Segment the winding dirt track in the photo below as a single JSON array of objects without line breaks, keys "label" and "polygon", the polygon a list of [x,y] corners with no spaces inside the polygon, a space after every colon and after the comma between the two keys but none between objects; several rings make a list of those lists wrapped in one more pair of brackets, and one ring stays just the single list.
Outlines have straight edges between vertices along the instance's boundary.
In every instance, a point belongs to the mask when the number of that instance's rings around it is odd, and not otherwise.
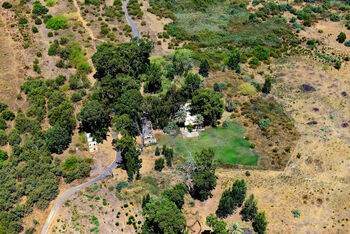
[{"label": "winding dirt track", "polygon": [[[83,184],[77,186],[70,189],[58,197],[56,199],[52,209],[41,232],[42,234],[46,234],[60,206],[71,196],[75,193],[86,187],[91,185],[96,182],[104,178],[109,175],[111,175],[113,170],[121,161],[121,156],[120,152],[116,152],[116,158],[112,164],[106,169],[104,173],[92,180]],[[76,0],[72,0],[77,10],[79,20],[82,22],[83,26],[86,30],[92,39],[92,40],[103,41],[103,40],[96,38],[93,34],[92,30],[87,26],[86,21],[82,18],[79,7]],[[125,13],[126,18],[132,28],[134,36],[139,38],[139,32],[136,26],[133,22],[128,14],[127,9],[127,4],[129,0],[128,0],[123,3],[123,9]]]}]

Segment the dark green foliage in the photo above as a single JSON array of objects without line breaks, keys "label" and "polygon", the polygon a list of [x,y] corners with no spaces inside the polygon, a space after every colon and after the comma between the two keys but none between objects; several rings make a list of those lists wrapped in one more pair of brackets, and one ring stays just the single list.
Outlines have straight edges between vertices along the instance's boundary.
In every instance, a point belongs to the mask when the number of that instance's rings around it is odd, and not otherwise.
[{"label": "dark green foliage", "polygon": [[155,160],[155,164],[154,169],[160,172],[161,172],[164,167],[164,158],[160,158]]},{"label": "dark green foliage", "polygon": [[73,114],[74,114],[74,106],[70,103],[66,101],[64,101],[61,105],[54,107],[50,110],[48,114],[49,118],[49,122],[51,126],[60,125],[60,126],[65,128],[70,132],[71,132],[75,129],[76,125],[76,120]]},{"label": "dark green foliage", "polygon": [[189,99],[191,99],[195,91],[203,87],[202,86],[203,81],[199,75],[194,73],[191,73],[191,72],[186,75],[182,89],[183,96]]},{"label": "dark green foliage", "polygon": [[110,124],[110,119],[108,111],[97,101],[93,100],[88,103],[84,106],[82,108],[80,113],[78,113],[77,117],[81,122],[81,127],[83,131],[90,133],[97,142],[103,142],[103,139],[106,139],[106,135],[108,131],[108,128]]},{"label": "dark green foliage", "polygon": [[151,64],[146,74],[146,81],[144,87],[144,91],[147,93],[157,93],[161,91],[162,89],[162,82],[161,77],[162,73],[161,72],[160,67],[154,64]]},{"label": "dark green foliage", "polygon": [[59,48],[60,48],[58,40],[55,40],[50,46],[48,50],[48,55],[51,56],[55,56],[58,52]]},{"label": "dark green foliage", "polygon": [[4,9],[8,9],[12,8],[12,4],[8,2],[4,2],[2,5],[2,6]]},{"label": "dark green foliage", "polygon": [[204,125],[214,125],[214,127],[217,123],[217,120],[221,118],[223,111],[224,106],[220,93],[215,93],[211,90],[205,89],[201,89],[194,92],[194,95],[192,99],[191,106],[192,112],[195,114],[200,114],[203,116],[204,120]]},{"label": "dark green foliage", "polygon": [[42,24],[42,20],[40,18],[36,18],[35,21],[36,26],[37,25],[41,25]]},{"label": "dark green foliage", "polygon": [[0,130],[0,146],[4,146],[7,142],[7,136],[5,131],[4,130]]},{"label": "dark green foliage", "polygon": [[26,18],[22,17],[23,18],[19,18],[18,23],[18,24],[23,25],[27,24],[28,22],[28,20]]},{"label": "dark green foliage", "polygon": [[213,232],[213,233],[218,234],[226,234],[227,232],[226,228],[227,224],[224,220],[219,220],[214,214],[210,214],[210,215],[206,217],[206,225],[212,228]]},{"label": "dark green foliage", "polygon": [[210,68],[210,65],[207,59],[202,59],[200,62],[199,74],[204,77],[208,77]]},{"label": "dark green foliage", "polygon": [[184,233],[186,226],[186,218],[182,215],[180,211],[175,204],[167,199],[160,199],[150,203],[146,204],[145,208],[143,210],[143,215],[145,219],[144,223],[142,227],[142,234],[177,234]]},{"label": "dark green foliage", "polygon": [[128,182],[124,181],[120,181],[116,186],[116,192],[119,193],[120,193],[122,189],[128,187]]},{"label": "dark green foliage", "polygon": [[254,220],[256,216],[258,211],[257,202],[258,201],[254,200],[254,196],[253,194],[249,196],[249,197],[244,203],[241,211],[240,212],[241,217],[242,215],[242,220],[245,221],[250,221]]},{"label": "dark green foliage", "polygon": [[166,198],[175,203],[176,206],[181,210],[184,204],[184,195],[188,193],[189,192],[187,187],[186,185],[182,183],[177,183],[172,189],[168,189],[163,192],[162,195],[165,199]]},{"label": "dark green foliage", "polygon": [[165,152],[164,150],[163,154],[165,157],[167,166],[170,167],[172,167],[173,153],[174,153],[173,148],[170,148],[166,147]]},{"label": "dark green foliage", "polygon": [[114,131],[115,131],[124,135],[129,135],[133,137],[134,137],[140,134],[139,133],[135,123],[134,122],[129,116],[128,114],[124,114],[120,116],[115,116],[112,120],[112,124]]},{"label": "dark green foliage", "polygon": [[57,85],[63,85],[65,82],[66,81],[66,77],[62,75],[60,75],[56,77],[55,81]]},{"label": "dark green foliage", "polygon": [[8,106],[8,105],[4,103],[0,102],[0,113],[9,107]]},{"label": "dark green foliage", "polygon": [[121,166],[123,169],[127,171],[129,181],[132,181],[134,177],[139,171],[142,165],[142,160],[138,157],[141,153],[140,151],[136,149],[134,140],[131,136],[127,135],[123,135],[122,138],[117,141],[116,148],[119,152],[121,152],[122,159]]},{"label": "dark green foliage", "polygon": [[336,22],[340,21],[341,18],[340,17],[337,13],[333,13],[332,15],[331,13],[330,19],[331,21]]},{"label": "dark green foliage", "polygon": [[75,155],[71,155],[63,162],[61,166],[64,171],[63,175],[66,183],[70,183],[76,179],[80,179],[82,178],[89,177],[89,176],[91,169],[90,165],[92,161],[91,159],[83,159]]},{"label": "dark green foliage", "polygon": [[66,129],[58,125],[53,126],[55,127],[50,128],[47,130],[45,135],[46,143],[49,149],[52,153],[62,154],[65,149],[67,149],[71,141],[71,137],[69,131]]},{"label": "dark green foliage", "polygon": [[32,13],[38,15],[43,15],[47,13],[49,11],[48,8],[47,8],[40,3],[40,1],[35,1],[33,4],[33,6]]},{"label": "dark green foliage", "polygon": [[339,35],[338,35],[336,40],[340,43],[343,43],[346,39],[346,34],[344,32],[340,32]]},{"label": "dark green foliage", "polygon": [[158,146],[157,145],[155,152],[155,156],[159,156],[160,155],[160,151]]},{"label": "dark green foliage", "polygon": [[265,79],[265,82],[262,88],[262,92],[266,94],[269,94],[271,90],[272,81],[273,80],[269,77]]},{"label": "dark green foliage", "polygon": [[145,208],[146,204],[150,203],[151,202],[151,198],[148,192],[147,195],[143,196],[142,201],[142,208]]},{"label": "dark green foliage", "polygon": [[259,233],[257,234],[262,234],[266,233],[266,228],[268,223],[265,216],[265,211],[261,211],[263,212],[258,212],[255,218],[253,223],[252,224],[253,227],[255,232]]},{"label": "dark green foliage", "polygon": [[236,208],[241,206],[245,198],[247,189],[244,179],[240,180],[236,180],[233,185],[232,188],[224,191],[220,200],[217,211],[216,210],[216,215],[221,218],[225,218],[226,217],[234,212]]},{"label": "dark green foliage", "polygon": [[6,151],[0,149],[0,163],[1,163],[8,159],[8,155]]},{"label": "dark green foliage", "polygon": [[22,140],[20,135],[17,129],[13,129],[9,132],[8,137],[8,141],[11,146],[18,145],[20,144]]},{"label": "dark green foliage", "polygon": [[71,97],[71,101],[76,102],[80,102],[78,101],[82,100],[81,94],[78,92],[76,92],[72,94]]},{"label": "dark green foliage", "polygon": [[241,69],[239,64],[240,62],[240,54],[239,50],[234,50],[230,56],[228,61],[227,64],[228,68],[231,70],[233,70],[237,72],[235,73],[240,73]]},{"label": "dark green foliage", "polygon": [[7,129],[8,127],[5,120],[1,118],[0,119],[0,129],[3,130]]},{"label": "dark green foliage", "polygon": [[217,177],[215,175],[215,170],[216,168],[213,161],[215,154],[212,148],[207,148],[200,151],[200,152],[195,154],[195,169],[192,175],[192,185],[191,195],[196,199],[203,201],[207,200],[211,196],[211,190],[215,189]]},{"label": "dark green foliage", "polygon": [[116,46],[111,43],[104,43],[97,48],[97,52],[92,56],[92,60],[97,72],[94,76],[96,79],[100,79],[108,74],[114,77],[119,73],[122,73],[135,76],[136,77],[140,74],[145,72],[150,63],[149,58],[150,53],[153,48],[153,43],[149,41],[134,38],[131,42],[127,43],[123,43]]}]

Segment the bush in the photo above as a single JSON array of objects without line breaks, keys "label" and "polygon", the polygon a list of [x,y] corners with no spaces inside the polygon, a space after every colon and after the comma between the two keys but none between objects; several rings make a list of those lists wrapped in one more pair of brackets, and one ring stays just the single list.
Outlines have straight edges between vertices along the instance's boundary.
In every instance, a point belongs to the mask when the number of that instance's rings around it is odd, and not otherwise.
[{"label": "bush", "polygon": [[8,106],[8,105],[4,103],[1,103],[0,101],[0,113],[9,107]]},{"label": "bush", "polygon": [[53,126],[55,127],[50,128],[46,131],[45,140],[46,138],[46,143],[50,151],[53,153],[61,154],[66,149],[67,149],[71,141],[71,137],[69,131],[66,129],[58,125]]},{"label": "bush", "polygon": [[261,119],[259,122],[259,127],[262,129],[267,129],[271,124],[270,119]]},{"label": "bush", "polygon": [[81,94],[77,92],[76,92],[72,94],[71,99],[73,102],[77,102],[81,100],[82,100]]},{"label": "bush", "polygon": [[4,2],[2,5],[2,6],[4,9],[8,9],[12,8],[12,4],[8,2]]},{"label": "bush", "polygon": [[5,162],[3,161],[7,160],[8,156],[7,152],[3,150],[0,150],[0,162]]},{"label": "bush", "polygon": [[261,61],[266,60],[268,60],[270,56],[270,52],[269,49],[263,46],[256,46],[258,47],[254,47],[253,51],[253,55]]},{"label": "bush", "polygon": [[57,30],[67,28],[69,26],[67,18],[65,15],[58,15],[58,16],[51,18],[46,22],[46,27],[50,29]]},{"label": "bush", "polygon": [[42,24],[42,20],[40,18],[36,18],[35,21],[36,26],[37,25],[41,25]]},{"label": "bush", "polygon": [[47,8],[40,3],[40,1],[35,1],[33,4],[33,8],[32,13],[38,15],[43,15],[47,13],[49,11],[48,8]]},{"label": "bush", "polygon": [[240,92],[244,95],[252,96],[256,94],[257,92],[256,88],[252,85],[248,83],[244,83],[240,85],[239,84],[238,88]]},{"label": "bush", "polygon": [[350,39],[348,42],[347,40],[344,44],[345,46],[350,47]]},{"label": "bush", "polygon": [[119,193],[120,193],[122,189],[128,187],[128,182],[124,181],[120,181],[116,186],[116,192]]},{"label": "bush", "polygon": [[1,114],[1,116],[4,120],[8,120],[10,121],[14,120],[15,116],[15,115],[12,111],[8,110],[4,110]]},{"label": "bush", "polygon": [[340,21],[341,18],[340,17],[337,13],[333,13],[330,17],[330,20],[334,22],[336,22]]},{"label": "bush", "polygon": [[0,129],[3,130],[7,129],[8,127],[5,120],[1,118],[0,119]]},{"label": "bush", "polygon": [[164,158],[160,158],[155,160],[155,165],[154,169],[160,172],[161,172],[164,167]]},{"label": "bush", "polygon": [[22,140],[20,135],[17,129],[12,129],[9,133],[8,137],[8,141],[11,146],[18,145],[20,144]]},{"label": "bush", "polygon": [[340,32],[339,35],[338,35],[336,40],[340,43],[343,43],[346,39],[346,34],[344,32]]},{"label": "bush", "polygon": [[2,146],[6,145],[7,141],[7,136],[4,130],[0,130],[0,146]]}]

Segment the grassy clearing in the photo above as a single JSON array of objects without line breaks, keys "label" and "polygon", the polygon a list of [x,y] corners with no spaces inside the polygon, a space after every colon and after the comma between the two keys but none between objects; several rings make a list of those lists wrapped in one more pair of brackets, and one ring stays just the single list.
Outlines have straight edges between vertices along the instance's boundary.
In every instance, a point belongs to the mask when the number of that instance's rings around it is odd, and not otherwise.
[{"label": "grassy clearing", "polygon": [[165,144],[174,147],[176,153],[187,157],[191,154],[197,152],[201,149],[209,146],[215,149],[216,154],[216,158],[220,164],[230,164],[251,165],[256,166],[258,159],[258,154],[254,151],[250,149],[250,143],[243,138],[243,136],[245,129],[237,123],[232,122],[229,123],[227,128],[211,128],[207,129],[203,132],[201,132],[199,138],[184,139],[181,135],[175,137],[169,136],[161,136],[158,142],[162,145]]}]

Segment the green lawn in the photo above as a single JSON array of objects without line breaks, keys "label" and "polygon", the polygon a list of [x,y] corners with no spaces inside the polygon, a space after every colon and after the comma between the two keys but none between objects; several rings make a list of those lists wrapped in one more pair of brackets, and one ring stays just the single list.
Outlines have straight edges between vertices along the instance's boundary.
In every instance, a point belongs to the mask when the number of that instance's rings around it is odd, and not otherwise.
[{"label": "green lawn", "polygon": [[206,147],[211,147],[215,149],[216,154],[216,158],[220,163],[225,164],[230,164],[251,165],[256,166],[258,159],[258,154],[254,151],[249,148],[250,143],[243,138],[243,136],[245,129],[237,123],[231,122],[227,128],[210,128],[200,133],[199,138],[194,138],[184,139],[181,134],[175,137],[169,136],[160,136],[158,140],[160,145],[165,144],[174,148],[176,153],[182,155],[186,157],[191,153],[197,152]]}]

